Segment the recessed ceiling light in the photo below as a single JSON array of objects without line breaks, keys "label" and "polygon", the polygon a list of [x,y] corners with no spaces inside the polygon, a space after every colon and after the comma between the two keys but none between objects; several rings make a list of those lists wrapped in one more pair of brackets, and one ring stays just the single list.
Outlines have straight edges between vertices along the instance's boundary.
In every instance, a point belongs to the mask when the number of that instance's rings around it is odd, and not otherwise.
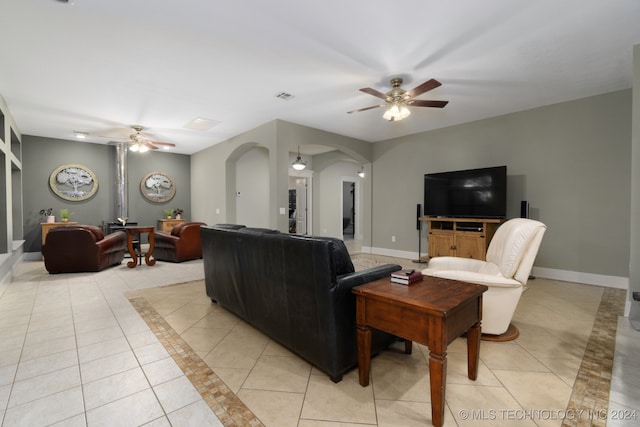
[{"label": "recessed ceiling light", "polygon": [[202,131],[206,131],[221,123],[221,122],[211,119],[203,118],[199,117],[194,119],[183,126],[184,128],[194,130]]},{"label": "recessed ceiling light", "polygon": [[87,132],[77,131],[73,130],[75,131],[73,131],[76,137],[76,138],[81,139],[85,139],[87,138],[89,134]]}]

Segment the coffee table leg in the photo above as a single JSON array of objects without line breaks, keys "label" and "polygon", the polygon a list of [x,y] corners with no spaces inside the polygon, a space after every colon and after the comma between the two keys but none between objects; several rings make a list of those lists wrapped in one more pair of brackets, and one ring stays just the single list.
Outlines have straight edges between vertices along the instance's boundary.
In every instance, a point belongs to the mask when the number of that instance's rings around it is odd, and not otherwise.
[{"label": "coffee table leg", "polygon": [[367,326],[363,326],[357,325],[357,354],[359,374],[359,384],[364,387],[369,386],[370,366],[371,344],[371,329]]},{"label": "coffee table leg", "polygon": [[130,268],[135,268],[138,262],[138,258],[137,254],[133,245],[133,233],[132,233],[128,231],[127,234],[127,238],[128,250],[131,257],[131,261],[128,262],[127,265]]},{"label": "coffee table leg", "polygon": [[447,363],[446,356],[446,351],[441,354],[437,354],[431,351],[429,360],[430,382],[432,413],[432,424],[437,427],[441,427],[443,425],[444,415],[444,410],[446,378],[446,367]]},{"label": "coffee table leg", "polygon": [[479,357],[481,330],[480,323],[475,323],[467,332],[467,341],[468,363],[468,378],[472,380],[476,380],[478,371]]},{"label": "coffee table leg", "polygon": [[148,266],[152,266],[155,265],[156,261],[155,259],[151,259],[152,254],[155,246],[155,234],[153,230],[151,230],[148,234],[149,248],[145,255],[145,261]]}]

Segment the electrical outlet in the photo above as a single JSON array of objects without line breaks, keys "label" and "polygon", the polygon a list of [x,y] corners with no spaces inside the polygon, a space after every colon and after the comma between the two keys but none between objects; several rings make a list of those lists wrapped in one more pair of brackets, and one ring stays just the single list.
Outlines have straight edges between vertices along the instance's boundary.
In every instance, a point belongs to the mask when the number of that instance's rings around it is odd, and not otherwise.
[{"label": "electrical outlet", "polygon": [[219,215],[220,215],[220,209],[216,209],[216,214]]},{"label": "electrical outlet", "polygon": [[396,237],[394,234],[392,237],[391,235],[391,240],[392,242],[396,242]]}]

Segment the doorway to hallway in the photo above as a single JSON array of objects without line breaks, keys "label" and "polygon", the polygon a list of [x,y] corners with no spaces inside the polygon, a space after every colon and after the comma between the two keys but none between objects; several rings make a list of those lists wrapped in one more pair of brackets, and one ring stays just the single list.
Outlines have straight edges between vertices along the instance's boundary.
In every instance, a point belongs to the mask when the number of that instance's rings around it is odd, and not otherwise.
[{"label": "doorway to hallway", "polygon": [[311,176],[302,176],[297,174],[289,177],[289,233],[302,235],[311,234],[312,226],[311,220],[312,215],[311,202]]}]

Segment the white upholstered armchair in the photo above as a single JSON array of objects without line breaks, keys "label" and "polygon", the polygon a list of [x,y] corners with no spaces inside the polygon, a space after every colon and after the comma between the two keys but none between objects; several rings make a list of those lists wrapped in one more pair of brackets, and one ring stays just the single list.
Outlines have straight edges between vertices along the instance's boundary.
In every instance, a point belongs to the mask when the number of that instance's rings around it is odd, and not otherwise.
[{"label": "white upholstered armchair", "polygon": [[507,221],[498,228],[489,245],[485,261],[458,257],[435,257],[430,260],[427,269],[423,270],[423,274],[487,285],[489,289],[483,296],[483,315],[481,327],[483,334],[498,335],[505,335],[510,328],[508,340],[518,337],[518,331],[514,326],[509,327],[519,300],[528,279],[546,227],[542,222],[528,219],[516,218]]}]

